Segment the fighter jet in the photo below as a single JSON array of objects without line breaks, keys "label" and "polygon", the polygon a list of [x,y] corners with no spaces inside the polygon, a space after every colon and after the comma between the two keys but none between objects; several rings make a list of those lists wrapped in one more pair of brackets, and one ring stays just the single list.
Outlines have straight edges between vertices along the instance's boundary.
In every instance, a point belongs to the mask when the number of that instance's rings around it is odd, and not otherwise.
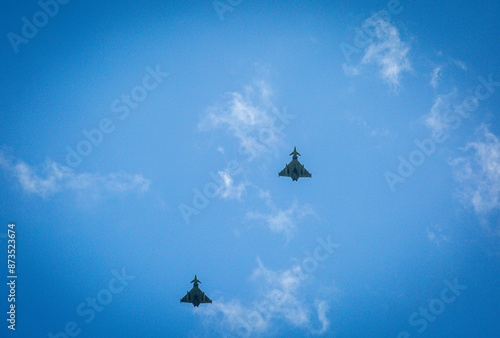
[{"label": "fighter jet", "polygon": [[179,301],[182,302],[191,303],[196,307],[198,307],[200,303],[212,303],[212,300],[209,299],[205,294],[205,293],[200,290],[197,283],[201,283],[197,278],[196,274],[194,280],[190,283],[194,283],[193,288]]},{"label": "fighter jet", "polygon": [[289,164],[286,164],[286,167],[280,172],[279,172],[278,176],[282,176],[291,177],[293,181],[297,181],[299,177],[311,177],[311,175],[298,160],[298,156],[302,156],[297,152],[296,147],[294,147],[294,151],[289,155],[293,155],[292,160]]}]

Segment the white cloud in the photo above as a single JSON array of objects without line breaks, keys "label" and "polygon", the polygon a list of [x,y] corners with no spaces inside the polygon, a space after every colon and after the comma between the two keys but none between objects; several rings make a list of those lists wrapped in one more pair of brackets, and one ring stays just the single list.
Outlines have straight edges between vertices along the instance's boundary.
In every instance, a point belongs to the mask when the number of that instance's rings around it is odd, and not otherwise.
[{"label": "white cloud", "polygon": [[[274,271],[266,267],[258,257],[257,262],[258,266],[253,272],[251,280],[258,284],[259,296],[251,305],[243,305],[237,300],[225,301],[221,299],[213,301],[213,306],[204,308],[196,311],[210,321],[220,323],[220,331],[224,334],[234,334],[241,337],[257,336],[274,332],[277,322],[284,320],[287,326],[306,330],[310,333],[320,335],[326,333],[330,327],[330,321],[328,317],[329,305],[326,299],[314,299],[314,305],[307,302],[307,297],[304,296],[306,287],[305,282],[308,276],[299,264],[292,265],[289,269]],[[320,328],[315,328],[315,316],[320,324]],[[332,293],[326,289],[325,294]]]},{"label": "white cloud", "polygon": [[451,162],[455,172],[455,178],[462,184],[461,191],[461,195],[465,202],[472,205],[477,213],[483,215],[496,209],[500,209],[500,142],[498,138],[489,131],[487,127],[483,126],[478,130],[479,135],[478,140],[467,144],[464,151],[471,151],[468,156],[458,158]]},{"label": "white cloud", "polygon": [[318,301],[317,299],[315,306],[318,314],[318,318],[321,323],[321,328],[317,330],[313,330],[312,333],[314,334],[321,335],[327,332],[330,326],[330,322],[327,316],[327,313],[329,309],[329,304],[325,301]]},{"label": "white cloud", "polygon": [[444,130],[448,128],[448,124],[444,120],[444,111],[449,110],[449,103],[445,96],[438,95],[435,99],[430,111],[424,118],[424,123],[426,127],[436,132]]},{"label": "white cloud", "polygon": [[17,179],[23,190],[28,193],[38,195],[42,197],[48,197],[57,193],[65,191],[90,192],[95,196],[102,192],[114,192],[123,193],[128,192],[143,193],[147,191],[151,182],[138,174],[133,175],[121,172],[114,173],[104,176],[88,173],[79,174],[75,173],[73,169],[59,164],[48,159],[40,168],[33,167],[21,160],[14,160],[7,157],[4,153],[0,152],[0,166]]},{"label": "white cloud", "polygon": [[438,66],[434,68],[433,72],[431,77],[430,84],[434,89],[436,89],[438,84],[438,80],[440,79],[440,76],[442,68],[441,66]]},{"label": "white cloud", "polygon": [[355,76],[359,75],[361,71],[360,66],[353,65],[349,65],[344,63],[342,66],[343,70],[346,75]]},{"label": "white cloud", "polygon": [[468,67],[467,66],[464,62],[460,60],[452,59],[452,62],[458,67],[464,71],[467,71]]},{"label": "white cloud", "polygon": [[217,331],[219,331],[220,336],[225,336],[229,333],[236,335],[238,337],[245,337],[258,332],[261,333],[266,331],[269,327],[269,322],[263,319],[255,308],[242,305],[239,300],[233,300],[226,301],[222,298],[215,300],[215,298],[210,306],[192,310],[196,313],[203,316],[207,325],[218,324]]},{"label": "white cloud", "polygon": [[452,73],[450,72],[456,67],[465,72],[468,70],[467,65],[463,62],[459,60],[450,58],[446,61],[441,61],[439,65],[435,66],[430,76],[431,78],[429,83],[432,88],[436,89],[440,83],[446,84],[446,82],[454,81],[452,80],[454,79],[448,76],[446,81],[441,80],[444,70],[448,75]]},{"label": "white cloud", "polygon": [[269,317],[275,315],[283,317],[289,321],[300,327],[308,324],[309,320],[308,310],[300,301],[297,294],[302,282],[302,267],[299,265],[293,265],[290,269],[282,271],[273,271],[265,267],[259,258],[257,260],[258,266],[254,271],[252,277],[255,280],[263,279],[263,282],[260,288],[261,294],[261,299],[253,304],[259,308],[264,317]]},{"label": "white cloud", "polygon": [[355,116],[354,116],[350,115],[347,119],[348,119],[348,121],[356,123],[359,126],[364,129],[368,132],[370,136],[375,137],[380,137],[395,136],[388,130],[390,129],[382,128],[375,128],[370,125],[369,125],[367,121],[359,117]]},{"label": "white cloud", "polygon": [[447,132],[451,126],[451,122],[454,121],[450,116],[455,113],[452,110],[452,101],[456,100],[457,93],[456,89],[448,94],[442,94],[435,97],[434,101],[429,113],[422,117],[422,121],[424,125],[428,128],[434,133]]},{"label": "white cloud", "polygon": [[403,73],[411,71],[412,69],[408,56],[410,48],[407,44],[401,41],[400,34],[397,28],[388,21],[375,15],[365,20],[362,30],[372,37],[364,51],[364,55],[358,65],[343,65],[343,69],[347,75],[358,75],[363,66],[373,64],[380,68],[380,74],[383,80],[387,82],[395,89],[400,86],[400,80]]},{"label": "white cloud", "polygon": [[284,210],[277,209],[268,214],[264,214],[257,212],[247,212],[247,218],[252,219],[261,219],[268,223],[269,228],[272,232],[281,233],[285,235],[287,239],[291,238],[293,233],[296,229],[296,225],[292,218],[294,212],[293,208],[288,208],[290,209]]},{"label": "white cloud", "polygon": [[224,104],[213,106],[208,109],[208,115],[199,123],[198,128],[201,130],[210,130],[222,127],[226,128],[232,135],[238,139],[241,148],[253,158],[268,152],[276,147],[277,143],[282,136],[283,125],[286,125],[293,116],[287,114],[278,110],[271,101],[272,95],[272,90],[268,84],[264,81],[260,81],[245,87],[243,93],[234,92],[230,94],[230,100]]},{"label": "white cloud", "polygon": [[315,215],[312,207],[307,204],[300,206],[295,200],[289,208],[285,209],[278,208],[272,200],[270,193],[261,191],[260,193],[260,197],[265,200],[266,204],[270,209],[270,213],[252,212],[248,212],[245,216],[249,219],[259,219],[264,221],[272,232],[284,234],[287,240],[290,240],[297,228],[297,221],[308,215]]},{"label": "white cloud", "polygon": [[246,192],[246,187],[248,184],[243,182],[235,186],[233,179],[227,170],[223,171],[219,171],[218,173],[221,179],[222,183],[220,187],[218,192],[221,197],[227,199],[240,199],[242,195]]}]

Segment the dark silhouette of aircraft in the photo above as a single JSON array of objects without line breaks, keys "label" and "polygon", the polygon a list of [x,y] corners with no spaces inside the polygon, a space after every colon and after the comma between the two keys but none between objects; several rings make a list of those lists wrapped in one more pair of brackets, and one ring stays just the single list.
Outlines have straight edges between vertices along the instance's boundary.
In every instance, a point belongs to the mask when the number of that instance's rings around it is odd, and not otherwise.
[{"label": "dark silhouette of aircraft", "polygon": [[194,280],[190,283],[194,283],[193,288],[179,301],[182,302],[191,303],[196,307],[198,307],[200,303],[212,303],[212,300],[211,300],[199,289],[198,284],[201,283],[197,278],[196,274]]},{"label": "dark silhouette of aircraft", "polygon": [[286,167],[277,175],[280,176],[291,177],[293,181],[297,181],[299,177],[310,177],[312,176],[304,167],[298,160],[298,156],[302,156],[297,152],[296,147],[294,147],[294,151],[289,155],[293,155],[292,160],[289,164],[286,164]]}]

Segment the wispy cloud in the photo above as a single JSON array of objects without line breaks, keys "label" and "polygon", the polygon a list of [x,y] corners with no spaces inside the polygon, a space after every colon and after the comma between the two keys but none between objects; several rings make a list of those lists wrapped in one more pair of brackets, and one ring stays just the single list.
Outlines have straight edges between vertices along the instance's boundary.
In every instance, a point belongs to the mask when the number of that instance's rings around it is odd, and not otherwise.
[{"label": "wispy cloud", "polygon": [[472,205],[477,213],[483,215],[496,209],[500,209],[500,141],[494,134],[490,132],[486,126],[481,126],[478,131],[478,140],[467,144],[463,151],[470,153],[466,156],[457,158],[451,162],[455,172],[455,177],[461,184],[461,196],[466,203]]},{"label": "wispy cloud", "polygon": [[410,48],[407,44],[402,41],[398,29],[388,21],[378,16],[374,15],[366,20],[363,25],[363,30],[371,33],[373,37],[364,51],[364,55],[360,62],[356,65],[350,65],[344,64],[343,68],[346,74],[351,75],[358,75],[363,67],[363,66],[373,64],[380,68],[380,75],[382,79],[388,83],[396,90],[400,85],[400,80],[403,73],[411,71],[412,69],[408,56]]},{"label": "wispy cloud", "polygon": [[246,217],[249,219],[259,219],[264,221],[272,232],[284,234],[288,242],[292,238],[297,228],[297,221],[308,215],[314,215],[314,212],[311,206],[307,204],[299,205],[297,201],[293,201],[291,206],[286,209],[281,209],[275,205],[269,192],[260,191],[260,197],[263,199],[270,210],[268,213],[256,212],[247,212]]},{"label": "wispy cloud", "polygon": [[458,67],[462,70],[465,71],[469,70],[468,69],[467,65],[462,61],[461,60],[453,59],[452,58],[452,62]]},{"label": "wispy cloud", "polygon": [[[261,260],[257,257],[257,268],[253,271],[251,280],[258,285],[259,297],[249,305],[244,305],[238,300],[232,300],[226,301],[222,299],[213,302],[212,306],[195,311],[213,323],[221,323],[220,330],[225,334],[230,333],[241,337],[258,336],[264,334],[270,334],[276,330],[276,324],[283,319],[289,327],[307,330],[311,334],[322,335],[330,329],[330,322],[328,318],[329,304],[327,299],[316,298],[313,303],[307,302],[307,297],[304,296],[307,276],[299,264],[292,265],[289,269],[274,271],[265,267]],[[330,290],[323,290],[325,295],[331,296],[334,288]],[[320,328],[315,328],[316,317],[320,324]]]},{"label": "wispy cloud", "polygon": [[447,94],[441,94],[436,96],[428,114],[424,115],[422,119],[423,124],[428,128],[434,133],[438,133],[447,132],[451,126],[451,122],[455,121],[449,118],[452,113],[452,109],[453,103],[457,98],[457,92],[458,91],[454,90]]},{"label": "wispy cloud", "polygon": [[430,85],[435,89],[436,89],[438,85],[438,81],[440,80],[440,76],[442,68],[441,66],[438,66],[434,68],[434,69],[431,76]]},{"label": "wispy cloud", "polygon": [[[282,136],[283,123],[288,123],[287,119],[291,116],[279,111],[272,102],[272,88],[264,81],[258,81],[250,85],[245,86],[243,93],[234,92],[229,94],[230,98],[227,102],[209,107],[207,116],[198,124],[199,130],[210,130],[220,128],[226,128],[232,135],[238,139],[240,146],[248,153],[256,157],[265,153],[274,148],[279,140]],[[276,126],[277,119],[281,120],[279,127]]]},{"label": "wispy cloud", "polygon": [[391,137],[395,136],[395,135],[391,133],[389,129],[385,128],[375,128],[368,124],[368,122],[364,119],[356,116],[352,116],[351,113],[347,118],[348,121],[356,123],[357,125],[361,127],[368,132],[369,135],[373,137]]},{"label": "wispy cloud", "polygon": [[327,316],[327,312],[329,311],[329,303],[323,300],[322,301],[316,300],[315,305],[316,310],[318,314],[318,318],[321,324],[321,328],[312,330],[312,333],[317,335],[321,335],[327,332],[330,326],[330,321]]},{"label": "wispy cloud", "polygon": [[126,192],[142,193],[146,192],[149,188],[151,182],[139,174],[132,175],[122,172],[111,173],[105,176],[88,173],[77,173],[71,168],[61,165],[56,162],[47,159],[45,163],[38,167],[33,167],[21,160],[9,157],[0,151],[0,167],[17,179],[24,192],[41,196],[45,198],[64,191],[88,192],[96,196],[103,192],[128,193]]},{"label": "wispy cloud", "polygon": [[302,267],[298,264],[293,266],[289,269],[281,271],[274,271],[266,268],[260,259],[257,259],[258,266],[253,273],[253,279],[263,279],[260,290],[262,299],[257,305],[264,308],[266,303],[273,303],[274,306],[268,307],[270,311],[270,315],[274,314],[282,316],[297,326],[302,327],[309,323],[309,316],[307,307],[303,305],[298,296],[298,290],[302,283],[301,272]]},{"label": "wispy cloud", "polygon": [[[429,83],[432,88],[437,89],[440,84],[444,84],[448,82],[453,81],[453,77],[450,75],[455,73],[457,67],[463,72],[467,72],[468,68],[466,64],[462,61],[448,57],[446,60],[442,60],[435,66],[430,75],[430,79]],[[441,80],[445,74],[447,75],[445,80]],[[442,56],[442,52],[441,54],[438,56]]]},{"label": "wispy cloud", "polygon": [[227,170],[223,170],[218,172],[220,179],[221,177],[222,184],[218,190],[219,196],[225,199],[240,199],[242,195],[246,192],[246,187],[249,183],[242,182],[237,185],[234,184],[234,179]]}]

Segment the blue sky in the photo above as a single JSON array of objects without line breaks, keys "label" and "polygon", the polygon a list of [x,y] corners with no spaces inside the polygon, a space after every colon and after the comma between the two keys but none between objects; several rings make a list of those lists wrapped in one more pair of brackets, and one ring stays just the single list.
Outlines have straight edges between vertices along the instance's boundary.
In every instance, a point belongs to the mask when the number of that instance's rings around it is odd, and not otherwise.
[{"label": "blue sky", "polygon": [[[2,3],[2,89],[0,107],[1,244],[7,281],[7,225],[16,223],[16,333],[6,327],[9,286],[2,286],[4,317],[2,334],[26,337],[176,337],[303,337],[497,337],[499,329],[500,225],[500,126],[497,115],[500,104],[499,32],[498,15],[500,4],[490,1],[439,1],[274,2],[233,0],[176,2],[40,1]],[[296,181],[276,175],[289,162],[294,145],[301,154],[300,160],[313,176]],[[202,283],[200,287],[214,302],[196,308],[180,302],[196,273]]]}]

